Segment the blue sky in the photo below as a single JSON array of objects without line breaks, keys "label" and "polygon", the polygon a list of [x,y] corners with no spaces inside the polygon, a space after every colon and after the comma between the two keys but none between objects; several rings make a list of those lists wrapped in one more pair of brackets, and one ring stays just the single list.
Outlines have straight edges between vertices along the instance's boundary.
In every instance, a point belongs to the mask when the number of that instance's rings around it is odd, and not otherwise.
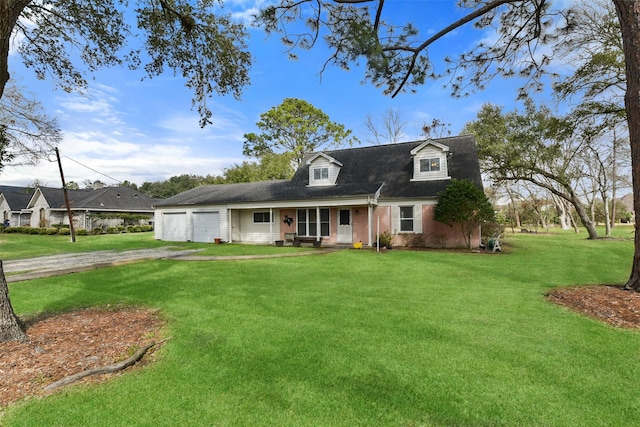
[{"label": "blue sky", "polygon": [[[250,29],[250,50],[253,56],[250,85],[245,88],[241,99],[215,96],[208,101],[213,113],[213,124],[201,129],[198,124],[198,116],[191,106],[191,95],[183,80],[168,73],[157,78],[141,80],[144,72],[118,68],[105,69],[91,76],[88,94],[69,94],[55,88],[54,81],[36,81],[32,71],[24,68],[18,56],[10,56],[10,72],[18,85],[26,87],[43,105],[50,116],[57,118],[64,135],[60,150],[66,180],[81,184],[86,180],[99,180],[111,186],[126,180],[139,185],[146,181],[161,181],[180,174],[219,175],[226,168],[247,159],[242,154],[243,134],[258,131],[255,125],[260,115],[290,97],[302,99],[327,113],[331,120],[343,124],[366,145],[370,137],[364,125],[367,115],[379,120],[389,108],[398,111],[406,125],[404,141],[420,138],[422,124],[436,118],[451,124],[451,129],[456,135],[468,121],[474,120],[482,104],[489,102],[513,108],[518,80],[495,80],[485,90],[461,99],[451,97],[442,80],[428,82],[414,93],[405,93],[392,98],[370,84],[362,84],[363,72],[355,65],[350,72],[331,66],[320,76],[320,71],[329,53],[321,43],[311,51],[301,51],[297,61],[289,60],[277,35],[267,37],[261,29]],[[425,35],[440,30],[461,15],[453,0],[388,0],[387,6],[398,23],[412,20]],[[7,166],[0,175],[0,185],[29,185],[37,179],[41,185],[59,187],[61,183],[57,163],[45,160],[35,166]],[[469,26],[439,41],[429,53],[439,70],[444,65],[439,60],[445,53],[456,54],[490,36]],[[224,3],[240,15],[249,13],[256,3],[238,0]]]}]

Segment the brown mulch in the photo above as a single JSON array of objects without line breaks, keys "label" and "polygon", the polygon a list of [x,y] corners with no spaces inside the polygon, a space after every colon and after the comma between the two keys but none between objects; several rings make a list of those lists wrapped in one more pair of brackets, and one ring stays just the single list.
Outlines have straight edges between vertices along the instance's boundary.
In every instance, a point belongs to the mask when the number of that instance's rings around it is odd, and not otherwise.
[{"label": "brown mulch", "polygon": [[640,328],[640,292],[623,290],[621,286],[606,285],[556,289],[548,294],[548,298],[551,302],[565,306],[571,309],[614,326],[625,328]]},{"label": "brown mulch", "polygon": [[[126,359],[138,349],[153,341],[160,342],[163,323],[156,311],[139,309],[122,309],[114,310],[86,309],[58,315],[35,321],[28,329],[29,343],[0,343],[0,410],[8,404],[27,397],[44,395],[44,387],[64,377],[96,367],[108,365]],[[548,300],[618,327],[629,328],[640,328],[640,293],[622,290],[620,286],[588,286],[555,290],[548,295]],[[83,378],[82,382],[100,382],[133,368],[117,373]],[[154,346],[144,357],[141,364],[149,363],[153,358]]]},{"label": "brown mulch", "polygon": [[[30,396],[37,396],[46,394],[43,390],[46,386],[60,379],[92,368],[105,366],[125,360],[142,347],[153,342],[160,343],[163,323],[156,311],[144,309],[84,309],[29,322],[27,332],[30,342],[26,343],[14,342],[0,343],[0,410],[8,404]],[[83,379],[82,383],[103,381],[111,377],[136,368],[129,368],[118,373],[91,376]],[[153,351],[158,348],[157,344],[147,352],[140,364],[148,363],[154,358]]]}]

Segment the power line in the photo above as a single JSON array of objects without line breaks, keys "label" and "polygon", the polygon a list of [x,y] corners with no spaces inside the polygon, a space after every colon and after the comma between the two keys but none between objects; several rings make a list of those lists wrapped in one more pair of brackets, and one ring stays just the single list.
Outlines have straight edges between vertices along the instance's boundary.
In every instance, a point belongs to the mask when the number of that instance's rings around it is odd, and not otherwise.
[{"label": "power line", "polygon": [[79,165],[84,167],[98,174],[108,178],[120,184],[123,182],[110,176],[97,170],[86,165],[70,157],[65,155],[64,157],[78,164]]}]

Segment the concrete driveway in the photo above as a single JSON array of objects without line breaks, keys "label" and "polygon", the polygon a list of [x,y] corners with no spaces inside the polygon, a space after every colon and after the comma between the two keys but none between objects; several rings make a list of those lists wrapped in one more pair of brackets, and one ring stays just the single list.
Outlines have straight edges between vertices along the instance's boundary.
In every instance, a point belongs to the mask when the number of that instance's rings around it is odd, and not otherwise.
[{"label": "concrete driveway", "polygon": [[117,265],[149,259],[175,258],[192,254],[198,250],[174,250],[166,246],[165,248],[122,251],[101,251],[55,255],[16,260],[8,260],[2,262],[6,279],[9,283],[77,272]]},{"label": "concrete driveway", "polygon": [[16,260],[8,260],[2,262],[5,275],[8,283],[79,272],[105,267],[120,265],[133,262],[137,262],[147,259],[178,259],[186,261],[210,261],[258,259],[280,257],[293,257],[323,254],[334,252],[336,248],[315,249],[307,251],[277,254],[224,256],[198,256],[199,249],[191,250],[177,250],[170,247],[163,248],[122,251],[101,251],[78,253],[72,253]]}]

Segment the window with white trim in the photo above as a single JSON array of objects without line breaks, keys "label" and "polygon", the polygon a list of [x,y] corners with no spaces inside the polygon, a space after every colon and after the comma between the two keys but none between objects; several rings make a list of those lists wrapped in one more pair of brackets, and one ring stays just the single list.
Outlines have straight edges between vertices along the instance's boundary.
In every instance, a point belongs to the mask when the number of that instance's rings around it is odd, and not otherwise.
[{"label": "window with white trim", "polygon": [[412,181],[424,181],[450,179],[448,169],[448,164],[451,154],[448,146],[431,141],[427,141],[410,151],[413,158],[413,174]]},{"label": "window with white trim", "polygon": [[253,222],[256,223],[271,223],[270,212],[266,211],[262,211],[264,212],[254,212],[253,215]]},{"label": "window with white trim", "polygon": [[399,206],[400,214],[400,232],[414,232],[414,206]]},{"label": "window with white trim", "polygon": [[320,221],[318,221],[316,208],[312,208],[310,209],[297,209],[297,234],[300,236],[311,236],[309,237],[317,236],[318,222],[320,225],[320,236],[325,237],[330,237],[330,210],[327,208],[320,209]]},{"label": "window with white trim", "polygon": [[428,158],[426,159],[420,159],[420,172],[436,172],[441,170],[440,163],[440,158]]},{"label": "window with white trim", "polygon": [[315,181],[322,180],[328,180],[329,178],[329,168],[327,167],[318,167],[313,169],[313,176]]}]

